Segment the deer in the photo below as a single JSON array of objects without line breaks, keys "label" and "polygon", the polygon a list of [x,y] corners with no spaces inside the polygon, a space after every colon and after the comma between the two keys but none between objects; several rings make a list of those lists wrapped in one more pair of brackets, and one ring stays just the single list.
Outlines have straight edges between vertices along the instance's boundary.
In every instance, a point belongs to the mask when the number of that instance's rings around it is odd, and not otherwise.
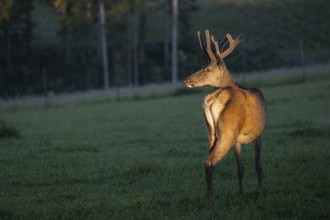
[{"label": "deer", "polygon": [[[207,62],[207,65],[183,80],[186,87],[190,88],[206,86],[211,86],[216,89],[205,97],[202,106],[207,129],[209,148],[209,154],[204,164],[205,168],[208,200],[211,201],[213,194],[213,188],[212,184],[213,174],[216,165],[220,162],[233,146],[235,151],[239,184],[239,193],[244,194],[243,186],[244,168],[242,157],[242,149],[241,145],[245,144],[254,143],[255,170],[257,175],[258,185],[258,192],[261,192],[262,186],[261,149],[261,136],[264,130],[266,122],[266,108],[265,99],[261,91],[255,88],[249,89],[243,87],[237,83],[225,65],[224,60],[245,37],[241,34],[234,40],[230,34],[226,34],[221,42],[217,42],[213,34],[210,38],[210,34],[208,30],[205,31],[206,43],[206,47],[200,32],[201,31],[197,31],[200,47]],[[215,49],[215,54],[211,48],[211,39]],[[230,44],[226,47],[227,42]]]}]

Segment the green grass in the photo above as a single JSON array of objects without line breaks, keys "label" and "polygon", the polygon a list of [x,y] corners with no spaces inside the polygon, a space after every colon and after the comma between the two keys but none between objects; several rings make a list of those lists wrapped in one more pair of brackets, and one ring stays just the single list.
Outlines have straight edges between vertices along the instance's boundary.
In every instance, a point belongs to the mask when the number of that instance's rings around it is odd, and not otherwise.
[{"label": "green grass", "polygon": [[242,149],[246,172],[244,182],[246,194],[239,197],[235,158],[232,149],[216,168],[214,184],[215,194],[213,206],[208,207],[203,163],[208,153],[207,139],[201,106],[204,90],[198,94],[194,94],[160,98],[59,106],[55,108],[42,109],[38,108],[3,112],[2,118],[16,128],[22,136],[18,138],[5,138],[0,140],[0,219],[176,219],[329,219],[330,215],[330,151],[329,147],[330,127],[330,79],[326,78],[321,80],[267,88],[263,88],[268,104],[268,117],[267,126],[263,139],[262,157],[264,184],[266,195],[262,198],[255,198],[257,182],[253,164],[253,149],[249,144]]}]

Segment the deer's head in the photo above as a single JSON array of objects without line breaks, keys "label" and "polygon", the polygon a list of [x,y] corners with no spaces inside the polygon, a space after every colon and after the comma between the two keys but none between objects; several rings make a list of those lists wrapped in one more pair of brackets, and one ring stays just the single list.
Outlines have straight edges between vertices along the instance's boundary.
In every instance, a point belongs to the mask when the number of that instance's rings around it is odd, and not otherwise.
[{"label": "deer's head", "polygon": [[[225,65],[223,59],[230,54],[233,50],[240,42],[244,37],[241,33],[234,41],[230,34],[226,34],[225,38],[219,43],[215,39],[213,35],[210,37],[209,31],[207,30],[205,31],[206,41],[206,48],[203,40],[199,31],[197,32],[200,46],[204,56],[208,63],[206,67],[204,67],[191,75],[184,80],[184,84],[189,88],[198,87],[209,85],[215,87],[220,87],[229,86],[236,83],[231,76]],[[215,47],[216,52],[215,55],[212,51],[210,43],[211,39]],[[229,47],[224,50],[225,46],[229,41]]]}]

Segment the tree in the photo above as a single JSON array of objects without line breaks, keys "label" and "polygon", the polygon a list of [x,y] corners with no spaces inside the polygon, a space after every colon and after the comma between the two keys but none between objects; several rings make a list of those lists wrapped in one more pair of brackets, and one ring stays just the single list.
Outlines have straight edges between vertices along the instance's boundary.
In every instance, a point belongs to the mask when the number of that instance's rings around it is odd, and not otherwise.
[{"label": "tree", "polygon": [[63,58],[64,60],[69,51],[69,42],[68,38],[69,32],[69,19],[70,13],[69,4],[67,0],[51,0],[53,1],[49,3],[55,8],[60,17],[59,22],[60,22],[61,28],[60,34],[62,38],[63,54]]},{"label": "tree", "polygon": [[146,15],[146,0],[140,0],[139,15],[139,20],[138,18],[139,26],[138,28],[139,32],[138,44],[139,54],[139,62],[143,64],[145,60],[145,33]]},{"label": "tree", "polygon": [[99,23],[100,21],[99,30],[99,34],[101,41],[102,58],[103,66],[103,76],[104,90],[108,90],[109,88],[109,71],[107,47],[107,41],[105,29],[106,22],[105,13],[104,3],[103,0],[99,0]]},{"label": "tree", "polygon": [[[52,5],[60,16],[61,29],[60,34],[62,38],[63,46],[63,61],[69,60],[71,66],[76,66],[77,71],[85,73],[86,78],[85,82],[88,89],[88,83],[89,73],[87,73],[87,67],[86,62],[95,60],[90,52],[96,49],[102,61],[103,74],[103,84],[104,90],[108,90],[110,84],[109,75],[108,52],[106,30],[106,18],[107,12],[104,0],[83,0],[79,1],[57,0],[51,0]],[[95,41],[88,40],[92,38],[92,37],[97,38],[98,45],[90,43]],[[94,35],[94,29],[97,34]],[[79,56],[79,59],[75,58]]]},{"label": "tree", "polygon": [[1,74],[1,78],[0,82],[5,84],[0,86],[2,90],[10,90],[14,93],[21,88],[25,80],[30,80],[31,76],[33,72],[31,68],[31,59],[32,55],[31,52],[32,30],[33,26],[31,13],[32,9],[32,0],[4,0],[0,2],[0,29],[4,32],[0,36],[0,56],[1,64],[0,62]]},{"label": "tree", "polygon": [[10,62],[10,42],[9,25],[10,11],[13,6],[14,2],[14,0],[4,0],[0,2],[0,22],[3,23],[4,37],[4,56],[5,60],[4,67],[4,74],[6,74],[9,72]]},{"label": "tree", "polygon": [[178,15],[179,11],[178,8],[178,4],[179,0],[172,0],[172,83],[175,84],[177,83],[177,71],[178,67],[177,60],[178,56],[177,55],[177,50],[178,44],[177,46],[178,38]]},{"label": "tree", "polygon": [[134,82],[134,86],[138,86],[139,84],[139,66],[138,49],[138,35],[139,31],[137,22],[138,17],[135,11],[133,15],[133,20],[131,25],[133,26],[133,45],[132,49],[133,57],[133,70]]},{"label": "tree", "polygon": [[164,22],[164,33],[165,31],[164,38],[164,71],[165,73],[169,72],[169,68],[170,52],[170,45],[171,27],[171,17],[170,19],[171,13],[171,2],[167,0],[164,0],[165,17]]}]

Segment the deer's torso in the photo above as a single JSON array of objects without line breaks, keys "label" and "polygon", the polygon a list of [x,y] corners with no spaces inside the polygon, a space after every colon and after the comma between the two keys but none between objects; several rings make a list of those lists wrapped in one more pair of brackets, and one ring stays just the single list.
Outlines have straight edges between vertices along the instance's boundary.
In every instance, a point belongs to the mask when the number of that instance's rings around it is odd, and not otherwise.
[{"label": "deer's torso", "polygon": [[214,131],[217,138],[225,132],[235,137],[235,143],[246,144],[251,142],[260,136],[264,129],[266,118],[266,112],[264,99],[260,90],[256,89],[245,89],[237,87],[224,87],[216,90],[207,96],[205,98],[203,108],[204,106],[204,112],[209,111],[211,112],[213,119],[215,131]]}]

